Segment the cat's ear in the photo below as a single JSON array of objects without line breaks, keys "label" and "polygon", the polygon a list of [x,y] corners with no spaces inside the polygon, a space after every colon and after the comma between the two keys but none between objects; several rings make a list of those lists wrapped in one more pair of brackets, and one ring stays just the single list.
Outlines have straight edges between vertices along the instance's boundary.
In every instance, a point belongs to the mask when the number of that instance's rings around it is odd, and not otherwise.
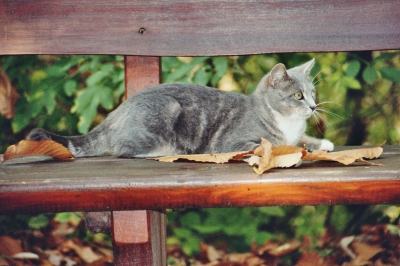
[{"label": "cat's ear", "polygon": [[268,82],[272,87],[276,87],[279,83],[288,79],[289,77],[288,72],[287,74],[286,68],[282,63],[278,63],[280,64],[275,65],[271,71],[270,72]]},{"label": "cat's ear", "polygon": [[301,69],[302,73],[308,76],[309,76],[312,69],[315,63],[315,59],[314,58],[309,61],[298,67]]}]

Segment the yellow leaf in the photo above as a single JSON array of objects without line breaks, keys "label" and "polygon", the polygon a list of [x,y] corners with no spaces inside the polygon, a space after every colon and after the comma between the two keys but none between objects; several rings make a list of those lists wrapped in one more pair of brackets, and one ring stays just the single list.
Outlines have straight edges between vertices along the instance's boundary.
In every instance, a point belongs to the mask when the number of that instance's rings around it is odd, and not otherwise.
[{"label": "yellow leaf", "polygon": [[[277,156],[289,154],[300,152],[302,152],[304,156],[307,153],[304,148],[299,147],[295,146],[275,146],[277,147],[272,147],[272,154],[275,156]],[[261,156],[262,156],[262,147],[260,144],[254,151],[254,155]]]},{"label": "yellow leaf", "polygon": [[151,159],[157,160],[163,162],[173,162],[177,160],[182,159],[199,162],[225,163],[226,163],[231,160],[236,160],[242,158],[247,155],[252,154],[253,154],[253,151],[238,151],[236,152],[225,153],[215,154],[204,154],[182,155],[177,155],[154,158]]},{"label": "yellow leaf", "polygon": [[258,167],[254,166],[253,165],[253,170],[258,174],[262,174],[270,169],[275,167],[275,161],[274,157],[272,153],[272,144],[267,140],[263,138],[261,138],[262,154],[262,156],[258,165]]},{"label": "yellow leaf", "polygon": [[362,158],[372,159],[377,158],[382,154],[383,148],[379,146],[378,147],[347,150],[335,152],[330,152],[315,150],[303,157],[303,160],[312,161],[326,160],[331,161],[336,161],[346,165],[350,164],[356,161],[366,162]]},{"label": "yellow leaf", "polygon": [[290,167],[295,165],[298,166],[300,165],[302,161],[301,158],[303,157],[303,153],[301,152],[295,152],[297,153],[286,154],[282,155],[274,156],[275,162],[275,167],[282,168]]}]

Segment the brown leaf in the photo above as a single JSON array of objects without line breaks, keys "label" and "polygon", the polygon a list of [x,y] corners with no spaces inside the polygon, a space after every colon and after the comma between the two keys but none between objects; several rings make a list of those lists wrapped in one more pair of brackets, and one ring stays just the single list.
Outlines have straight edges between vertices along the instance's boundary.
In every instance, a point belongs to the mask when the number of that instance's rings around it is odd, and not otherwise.
[{"label": "brown leaf", "polygon": [[73,241],[69,240],[64,243],[64,247],[70,248],[70,249],[74,250],[81,259],[87,263],[92,263],[95,261],[100,259],[102,257],[93,251],[91,247],[87,246],[81,246],[74,243]]},{"label": "brown leaf", "polygon": [[207,262],[213,262],[217,261],[222,257],[222,253],[218,251],[217,250],[214,246],[205,244],[206,243],[200,243],[200,249],[205,258],[209,261]]},{"label": "brown leaf", "polygon": [[19,97],[18,93],[16,91],[13,86],[12,86],[8,77],[0,68],[0,113],[6,117],[8,119],[10,119],[14,117],[14,106],[17,101]]},{"label": "brown leaf", "polygon": [[294,240],[290,240],[284,244],[281,245],[275,248],[271,249],[268,253],[273,256],[282,257],[292,253],[300,248],[301,244],[299,241],[292,239]]},{"label": "brown leaf", "polygon": [[279,244],[274,241],[270,240],[268,241],[267,241],[260,247],[253,248],[253,252],[259,256],[261,256],[265,254],[269,254],[270,251],[279,247]]},{"label": "brown leaf", "polygon": [[307,153],[307,152],[304,148],[293,146],[278,146],[272,148],[272,152],[274,156],[288,155],[289,154],[302,153],[304,157]]},{"label": "brown leaf", "polygon": [[173,162],[182,159],[199,162],[223,163],[226,163],[231,160],[236,160],[244,157],[245,156],[253,153],[253,151],[239,151],[235,152],[226,153],[214,154],[204,154],[182,155],[177,155],[169,156],[154,158],[152,159],[157,160],[163,162]]},{"label": "brown leaf", "polygon": [[305,252],[303,253],[302,253],[299,260],[297,261],[296,266],[320,266],[325,265],[324,261],[321,255],[318,254],[314,252]]},{"label": "brown leaf", "polygon": [[301,159],[303,156],[302,152],[298,152],[296,153],[288,154],[276,156],[274,156],[275,160],[275,167],[282,168],[290,167],[294,165],[298,166],[301,162],[302,161]]},{"label": "brown leaf", "polygon": [[[300,152],[302,152],[304,156],[307,154],[307,153],[304,148],[299,147],[295,146],[274,146],[276,147],[272,147],[272,154],[275,156],[277,156],[289,154]],[[254,151],[254,155],[261,156],[262,156],[262,145],[259,145]]]},{"label": "brown leaf", "polygon": [[356,254],[357,254],[357,258],[354,260],[365,262],[369,261],[372,258],[377,254],[382,251],[384,250],[378,245],[370,245],[366,243],[358,241],[353,241],[353,244],[352,242],[351,246]]},{"label": "brown leaf", "polygon": [[[346,165],[353,163],[356,161],[367,162],[361,158],[371,159],[379,157],[383,152],[383,148],[379,146],[378,147],[347,150],[336,152],[328,152],[319,150],[315,150],[310,153],[307,153],[303,158],[303,160],[312,161],[318,161],[323,160],[332,161],[336,161]],[[378,165],[377,163],[372,165]]]},{"label": "brown leaf", "polygon": [[71,152],[67,148],[60,144],[51,140],[34,141],[30,140],[23,140],[18,143],[8,147],[1,160],[2,162],[11,159],[19,157],[34,155],[39,155],[50,156],[57,159],[63,160],[72,159],[74,158]]},{"label": "brown leaf", "polygon": [[258,167],[254,166],[253,165],[253,170],[259,175],[263,173],[276,166],[274,157],[272,154],[272,144],[267,140],[263,138],[261,138],[262,154],[262,156],[258,165]]},{"label": "brown leaf", "polygon": [[4,254],[8,256],[11,256],[15,254],[23,252],[23,250],[21,245],[21,241],[20,241],[9,236],[0,236],[0,254]]}]

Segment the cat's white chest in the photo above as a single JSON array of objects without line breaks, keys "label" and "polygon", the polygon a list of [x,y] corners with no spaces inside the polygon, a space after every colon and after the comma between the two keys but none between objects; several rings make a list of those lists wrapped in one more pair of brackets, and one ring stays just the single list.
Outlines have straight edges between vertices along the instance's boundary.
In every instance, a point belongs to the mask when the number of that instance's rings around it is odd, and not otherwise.
[{"label": "cat's white chest", "polygon": [[306,121],[303,119],[299,118],[299,116],[295,115],[288,116],[284,116],[279,113],[275,111],[273,111],[273,112],[278,129],[282,132],[286,141],[285,145],[297,145],[303,135],[305,131]]}]

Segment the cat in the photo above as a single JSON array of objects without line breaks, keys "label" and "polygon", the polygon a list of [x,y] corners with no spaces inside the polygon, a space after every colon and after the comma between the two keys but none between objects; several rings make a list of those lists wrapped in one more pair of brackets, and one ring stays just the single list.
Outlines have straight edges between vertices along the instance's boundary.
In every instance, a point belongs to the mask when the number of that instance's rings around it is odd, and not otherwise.
[{"label": "cat", "polygon": [[227,92],[200,85],[175,83],[164,84],[143,90],[125,101],[98,126],[86,135],[67,137],[59,136],[38,128],[30,132],[26,139],[35,140],[52,139],[68,148],[75,157],[84,157],[110,155],[124,157],[152,157],[183,154],[222,153],[236,151],[252,150],[259,146],[261,137],[270,141],[273,146],[286,145],[306,145],[307,149],[334,150],[334,144],[328,140],[313,138],[305,135],[306,121],[317,110],[315,89],[309,75],[314,63],[313,59],[306,63],[288,70],[280,63],[274,66],[270,72],[263,77],[253,93],[249,96],[234,92]]}]

